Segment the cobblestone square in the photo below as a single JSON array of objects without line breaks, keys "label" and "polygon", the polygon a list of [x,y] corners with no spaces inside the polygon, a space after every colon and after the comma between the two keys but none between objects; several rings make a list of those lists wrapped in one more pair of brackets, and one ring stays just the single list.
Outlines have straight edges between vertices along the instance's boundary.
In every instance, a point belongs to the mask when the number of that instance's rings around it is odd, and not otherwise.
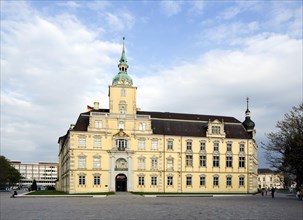
[{"label": "cobblestone square", "polygon": [[159,197],[149,198],[127,193],[123,194],[113,195],[106,197],[34,197],[30,198],[25,196],[16,198],[10,198],[11,193],[1,193],[1,220],[12,219],[74,219],[173,219],[270,219],[288,219],[292,220],[299,219],[303,219],[303,202],[298,200],[293,196],[279,194],[273,199],[269,196],[253,195],[255,196],[225,196],[203,197]]}]

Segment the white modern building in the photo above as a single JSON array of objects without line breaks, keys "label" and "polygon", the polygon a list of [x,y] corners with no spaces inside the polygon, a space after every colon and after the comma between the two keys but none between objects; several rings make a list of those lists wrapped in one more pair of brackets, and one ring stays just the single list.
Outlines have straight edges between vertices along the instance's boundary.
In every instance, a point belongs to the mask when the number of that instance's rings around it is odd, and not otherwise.
[{"label": "white modern building", "polygon": [[20,173],[22,177],[20,184],[19,182],[20,187],[27,187],[31,186],[32,183],[34,179],[35,179],[38,186],[55,186],[55,183],[57,179],[57,175],[58,163],[50,162],[28,163],[21,163],[21,161],[10,161],[11,165],[17,169]]}]

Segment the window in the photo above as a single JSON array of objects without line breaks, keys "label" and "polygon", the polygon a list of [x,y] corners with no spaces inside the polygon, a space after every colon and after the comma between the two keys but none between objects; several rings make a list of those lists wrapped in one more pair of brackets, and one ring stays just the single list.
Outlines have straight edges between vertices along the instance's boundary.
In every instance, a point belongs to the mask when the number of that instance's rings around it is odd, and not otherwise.
[{"label": "window", "polygon": [[231,143],[227,143],[227,151],[230,152],[232,151],[232,144]]},{"label": "window", "polygon": [[172,186],[173,184],[173,176],[167,176],[167,184],[168,186]]},{"label": "window", "polygon": [[213,186],[219,186],[219,177],[218,176],[214,176],[213,179]]},{"label": "window", "polygon": [[173,141],[168,141],[167,144],[167,149],[169,150],[173,150]]},{"label": "window", "polygon": [[230,156],[226,156],[226,167],[232,167],[232,157]]},{"label": "window", "polygon": [[[119,107],[119,109],[120,115],[124,115],[126,111],[126,105],[125,104],[121,104],[120,102]],[[124,103],[125,103],[125,102],[124,101]]]},{"label": "window", "polygon": [[191,151],[192,149],[192,141],[187,141],[186,144],[186,150],[187,150]]},{"label": "window", "polygon": [[152,150],[157,150],[158,148],[158,140],[152,140]]},{"label": "window", "polygon": [[213,156],[213,167],[219,167],[219,156]]},{"label": "window", "polygon": [[144,170],[145,168],[145,158],[139,158],[138,163],[138,169],[140,170]]},{"label": "window", "polygon": [[124,129],[125,125],[126,124],[122,121],[120,121],[118,125],[119,130],[120,129]]},{"label": "window", "polygon": [[96,169],[100,169],[101,167],[101,159],[98,155],[98,157],[94,157],[93,160],[93,168]]},{"label": "window", "polygon": [[214,144],[214,151],[219,151],[219,144],[220,143],[216,142]]},{"label": "window", "polygon": [[151,162],[151,166],[152,170],[157,170],[158,169],[157,165],[158,167],[158,160],[156,158],[152,158]]},{"label": "window", "polygon": [[212,134],[220,134],[220,126],[212,126]]},{"label": "window", "polygon": [[200,176],[200,186],[205,186],[206,184],[205,180],[205,176]]},{"label": "window", "polygon": [[78,140],[78,144],[79,148],[85,148],[86,146],[86,137],[84,136],[79,136]]},{"label": "window", "polygon": [[100,185],[101,180],[100,182],[100,176],[99,175],[95,175],[94,178],[94,185]]},{"label": "window", "polygon": [[87,168],[86,167],[86,157],[84,156],[80,156],[78,159],[78,168],[83,169]]},{"label": "window", "polygon": [[94,148],[101,148],[101,137],[94,137]]},{"label": "window", "polygon": [[263,177],[263,181],[265,181],[265,177]]},{"label": "window", "polygon": [[200,151],[205,151],[205,142],[200,142]]},{"label": "window", "polygon": [[145,131],[146,129],[146,123],[142,122],[143,123],[139,123],[139,130],[141,131]]},{"label": "window", "polygon": [[244,168],[245,166],[245,157],[239,157],[239,166],[240,168]]},{"label": "window", "polygon": [[193,166],[193,156],[191,155],[186,155],[186,166]]},{"label": "window", "polygon": [[167,161],[167,170],[171,170],[172,172],[174,164],[173,163],[173,158],[168,158]]},{"label": "window", "polygon": [[186,176],[186,186],[192,186],[192,176]]},{"label": "window", "polygon": [[244,152],[244,147],[245,149],[244,144],[241,143],[240,146],[240,152]]},{"label": "window", "polygon": [[80,175],[79,178],[79,185],[85,185],[86,184],[86,180],[85,175]]},{"label": "window", "polygon": [[151,185],[156,186],[157,184],[157,177],[156,176],[152,176],[151,179]]},{"label": "window", "polygon": [[239,186],[244,186],[244,177],[240,176],[239,179]]},{"label": "window", "polygon": [[120,151],[124,151],[127,147],[127,140],[123,139],[117,139],[116,142],[116,148]]},{"label": "window", "polygon": [[206,155],[200,155],[200,167],[206,167]]},{"label": "window", "polygon": [[102,128],[102,121],[96,120],[95,123],[95,128],[99,128],[98,129]]},{"label": "window", "polygon": [[124,97],[126,96],[126,91],[123,87],[121,90],[121,96]]},{"label": "window", "polygon": [[138,145],[138,149],[140,150],[144,150],[145,148],[145,140],[139,140]]},{"label": "window", "polygon": [[139,176],[138,179],[138,185],[140,186],[144,186],[144,176]]},{"label": "window", "polygon": [[231,176],[227,176],[226,179],[226,186],[232,186],[232,177]]}]

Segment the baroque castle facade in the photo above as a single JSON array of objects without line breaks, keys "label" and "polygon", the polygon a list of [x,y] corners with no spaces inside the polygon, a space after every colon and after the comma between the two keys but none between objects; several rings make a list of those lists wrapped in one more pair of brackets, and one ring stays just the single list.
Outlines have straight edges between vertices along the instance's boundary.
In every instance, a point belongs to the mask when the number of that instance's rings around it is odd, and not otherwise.
[{"label": "baroque castle facade", "polygon": [[250,112],[247,105],[245,122],[241,122],[234,117],[207,115],[141,111],[136,105],[136,97],[137,87],[133,86],[133,82],[128,73],[128,66],[123,43],[123,49],[119,64],[119,73],[115,76],[109,89],[109,109],[99,109],[99,103],[95,102],[93,107],[88,111],[80,114],[75,125],[71,126],[65,135],[59,138],[59,160],[57,190],[73,193],[123,191],[139,192],[210,193],[253,193],[257,191],[257,171],[258,163],[255,136],[254,122],[250,119]]}]

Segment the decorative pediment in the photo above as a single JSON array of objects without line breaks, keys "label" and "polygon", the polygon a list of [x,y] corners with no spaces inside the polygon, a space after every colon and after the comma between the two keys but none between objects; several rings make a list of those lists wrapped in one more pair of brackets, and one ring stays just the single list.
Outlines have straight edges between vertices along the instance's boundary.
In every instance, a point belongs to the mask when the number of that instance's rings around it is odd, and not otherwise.
[{"label": "decorative pediment", "polygon": [[119,132],[113,135],[115,137],[129,137],[129,135],[122,130],[124,129],[120,129]]}]

